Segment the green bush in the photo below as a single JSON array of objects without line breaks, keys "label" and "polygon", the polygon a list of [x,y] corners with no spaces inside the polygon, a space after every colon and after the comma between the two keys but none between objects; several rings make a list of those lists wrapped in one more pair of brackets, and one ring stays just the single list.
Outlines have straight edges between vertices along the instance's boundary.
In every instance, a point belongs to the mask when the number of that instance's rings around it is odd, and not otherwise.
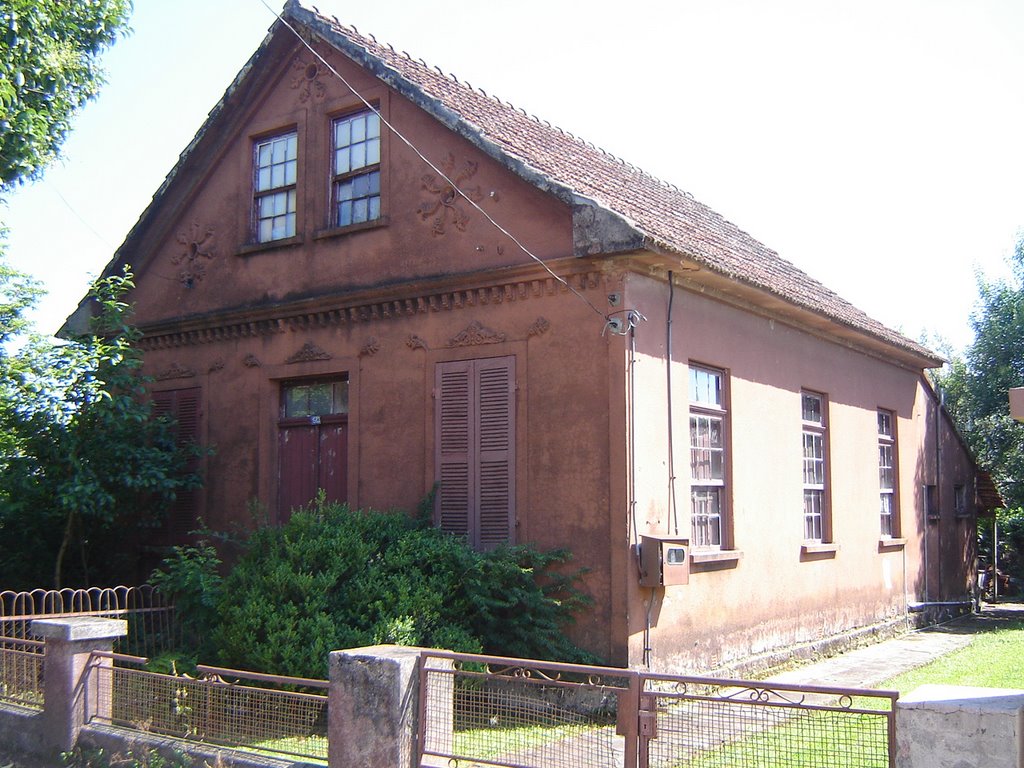
[{"label": "green bush", "polygon": [[250,536],[243,555],[222,583],[216,575],[218,562],[206,547],[178,549],[155,578],[162,588],[173,591],[179,604],[192,605],[213,625],[209,648],[216,648],[219,662],[227,666],[304,677],[325,677],[329,651],[383,643],[444,648],[457,651],[581,662],[598,661],[568,641],[561,630],[587,599],[574,585],[579,574],[558,571],[570,559],[567,550],[541,552],[529,546],[506,546],[487,553],[473,550],[464,540],[434,528],[422,516],[413,518],[399,512],[350,511],[346,505],[317,503],[295,513],[284,527],[262,527]]}]

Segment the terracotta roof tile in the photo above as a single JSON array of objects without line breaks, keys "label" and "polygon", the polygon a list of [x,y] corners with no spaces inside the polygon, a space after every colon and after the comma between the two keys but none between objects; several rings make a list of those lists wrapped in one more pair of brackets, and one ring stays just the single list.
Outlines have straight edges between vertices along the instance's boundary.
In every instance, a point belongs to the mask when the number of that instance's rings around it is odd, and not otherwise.
[{"label": "terracotta roof tile", "polygon": [[384,78],[391,86],[401,83],[410,87],[453,121],[462,121],[485,143],[492,144],[504,158],[520,162],[534,174],[622,216],[656,246],[691,258],[709,269],[758,288],[913,353],[937,360],[936,354],[873,319],[705,205],[680,190],[570,134],[530,116],[526,112],[444,74],[317,13],[292,5],[285,11],[299,22],[314,23],[330,42],[350,53],[361,48],[369,58],[362,61],[384,66]]}]

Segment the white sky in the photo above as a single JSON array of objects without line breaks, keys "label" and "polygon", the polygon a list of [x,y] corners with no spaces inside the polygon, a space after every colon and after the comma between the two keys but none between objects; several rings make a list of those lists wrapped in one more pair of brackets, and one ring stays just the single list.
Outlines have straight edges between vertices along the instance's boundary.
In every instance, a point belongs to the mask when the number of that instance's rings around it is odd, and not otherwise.
[{"label": "white sky", "polygon": [[[972,339],[967,320],[976,300],[976,271],[993,278],[1007,274],[1006,260],[1024,220],[1024,3],[1016,0],[638,0],[629,3],[501,0],[451,5],[417,0],[319,1],[320,10],[537,115],[684,189],[876,318],[918,340],[924,331],[960,349]],[[55,331],[124,238],[226,87],[261,41],[273,18],[261,0],[136,0],[132,35],[118,42],[104,59],[109,80],[100,97],[79,115],[61,161],[39,182],[11,193],[0,216],[9,226],[11,263],[42,280],[50,293],[36,317],[42,331]]]}]

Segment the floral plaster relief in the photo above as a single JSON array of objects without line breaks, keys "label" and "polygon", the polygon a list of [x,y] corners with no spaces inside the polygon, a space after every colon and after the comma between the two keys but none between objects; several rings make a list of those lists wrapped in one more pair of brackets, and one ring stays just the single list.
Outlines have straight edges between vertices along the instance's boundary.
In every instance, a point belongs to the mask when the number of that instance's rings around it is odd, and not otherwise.
[{"label": "floral plaster relief", "polygon": [[187,230],[178,234],[176,240],[184,248],[170,259],[175,266],[180,266],[178,277],[181,284],[188,288],[194,287],[196,283],[202,280],[206,272],[205,262],[213,259],[216,255],[214,239],[214,232],[212,227],[202,228],[198,222],[193,222]]},{"label": "floral plaster relief", "polygon": [[500,343],[506,341],[506,335],[483,326],[479,321],[474,321],[464,330],[450,339],[447,345],[449,348],[489,344]]},{"label": "floral plaster relief", "polygon": [[431,230],[433,235],[445,235],[449,224],[459,231],[465,231],[469,220],[463,196],[475,202],[481,200],[482,194],[478,186],[466,187],[462,184],[477,174],[478,164],[472,161],[465,161],[461,169],[456,171],[456,160],[450,152],[445,161],[441,162],[440,167],[447,179],[426,173],[422,178],[422,187],[433,198],[424,202],[419,207],[418,212],[424,221],[431,220]]},{"label": "floral plaster relief", "polygon": [[311,100],[319,102],[326,97],[326,88],[320,79],[326,68],[318,61],[306,61],[297,57],[292,64],[292,76],[291,88],[298,91],[298,100],[303,104]]},{"label": "floral plaster relief", "polygon": [[321,348],[311,342],[307,342],[303,347],[286,360],[287,364],[325,360],[329,360],[333,357]]}]

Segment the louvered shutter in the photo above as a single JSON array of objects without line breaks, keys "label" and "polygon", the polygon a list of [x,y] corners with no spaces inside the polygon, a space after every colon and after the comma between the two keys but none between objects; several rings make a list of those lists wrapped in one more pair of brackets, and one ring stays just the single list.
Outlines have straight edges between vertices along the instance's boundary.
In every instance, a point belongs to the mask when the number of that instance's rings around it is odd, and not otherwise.
[{"label": "louvered shutter", "polygon": [[[180,447],[198,443],[201,399],[201,389],[197,387],[185,389],[156,392],[152,394],[153,412],[154,416],[165,416],[174,422],[175,443]],[[168,510],[165,525],[165,532],[172,540],[180,540],[195,528],[199,512],[200,488],[178,490],[175,500]],[[198,468],[198,459],[192,459],[186,471],[195,472]]]},{"label": "louvered shutter", "polygon": [[437,413],[436,428],[437,479],[440,483],[438,506],[440,528],[467,537],[474,547],[487,549],[512,540],[514,521],[514,357],[497,358],[440,363],[436,370]]},{"label": "louvered shutter", "polygon": [[439,525],[443,530],[472,538],[470,528],[470,517],[472,504],[470,468],[472,461],[470,430],[471,378],[472,360],[438,364],[436,371],[437,411],[436,426],[436,479],[440,484],[438,503]]},{"label": "louvered shutter", "polygon": [[513,416],[514,378],[512,374],[513,358],[497,358],[477,361],[478,407],[477,451],[478,525],[476,545],[485,549],[511,541],[513,529]]}]

